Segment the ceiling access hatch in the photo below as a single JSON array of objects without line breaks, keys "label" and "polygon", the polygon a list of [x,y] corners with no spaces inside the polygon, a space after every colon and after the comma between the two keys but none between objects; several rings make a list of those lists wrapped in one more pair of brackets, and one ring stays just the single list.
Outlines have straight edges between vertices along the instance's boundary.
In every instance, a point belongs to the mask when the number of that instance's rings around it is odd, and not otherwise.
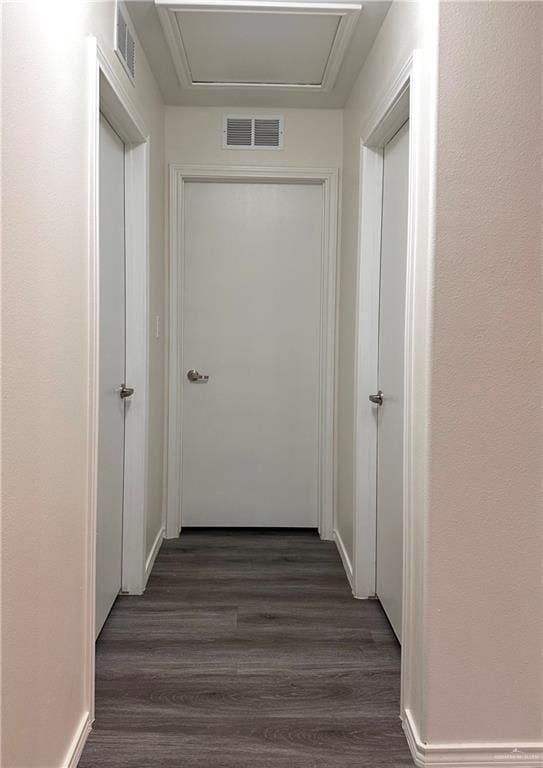
[{"label": "ceiling access hatch", "polygon": [[156,5],[180,84],[183,88],[194,89],[217,88],[246,88],[328,91],[334,86],[361,8],[360,3],[253,3],[242,0],[227,3],[220,0],[202,0],[196,3],[182,0],[155,0]]}]

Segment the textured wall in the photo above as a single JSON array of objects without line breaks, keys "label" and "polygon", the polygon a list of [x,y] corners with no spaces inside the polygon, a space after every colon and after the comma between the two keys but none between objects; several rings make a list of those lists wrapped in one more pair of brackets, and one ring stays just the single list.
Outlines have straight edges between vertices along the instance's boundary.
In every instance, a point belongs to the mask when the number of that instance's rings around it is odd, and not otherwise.
[{"label": "textured wall", "polygon": [[541,596],[543,583],[542,448],[542,319],[541,244],[542,154],[541,51],[543,7],[538,3],[447,3],[441,5],[440,26],[439,103],[431,418],[431,474],[428,536],[426,629],[426,738],[430,741],[535,741],[543,739],[543,617]]},{"label": "textured wall", "polygon": [[[126,77],[113,53],[113,2],[52,1],[2,4],[2,249],[2,461],[2,660],[3,684],[2,763],[7,768],[54,768],[61,766],[80,721],[89,706],[85,686],[85,539],[87,510],[88,308],[87,195],[88,175],[87,34],[95,34],[120,77]],[[151,312],[163,314],[163,112],[157,88],[141,54],[134,98],[152,134],[151,181]],[[164,361],[162,343],[151,344],[151,423],[149,505],[157,519],[162,512],[162,417]]]},{"label": "textured wall", "polygon": [[[419,359],[421,380],[427,367],[431,387],[426,404],[415,391],[415,580],[418,610],[404,662],[409,682],[403,701],[427,744],[534,743],[543,737],[543,622],[541,596],[543,582],[541,325],[542,37],[542,7],[540,3],[440,2],[436,219],[435,254],[430,267],[432,314],[429,360]],[[353,493],[353,368],[360,130],[382,87],[412,48],[429,48],[428,5],[394,3],[345,108],[339,363],[339,499],[337,525],[348,548],[352,548]],[[429,436],[429,473],[425,469],[426,432]]]},{"label": "textured wall", "polygon": [[[223,115],[229,112],[229,108],[199,107],[166,107],[166,160],[170,163],[221,165],[284,166],[305,167],[326,167],[339,168],[342,163],[342,110],[275,109],[271,110],[246,108],[249,113],[274,114],[284,114],[285,124],[284,149],[251,151],[223,149]],[[244,112],[243,108],[235,108],[231,112]]]}]

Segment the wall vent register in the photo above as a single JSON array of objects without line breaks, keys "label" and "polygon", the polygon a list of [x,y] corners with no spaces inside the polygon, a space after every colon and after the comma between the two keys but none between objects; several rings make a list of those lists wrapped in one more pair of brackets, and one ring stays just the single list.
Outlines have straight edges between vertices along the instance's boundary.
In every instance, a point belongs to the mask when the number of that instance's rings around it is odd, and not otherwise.
[{"label": "wall vent register", "polygon": [[284,132],[283,117],[279,116],[251,115],[237,115],[224,115],[223,134],[223,148],[236,149],[282,149]]},{"label": "wall vent register", "polygon": [[135,75],[135,41],[120,7],[117,3],[116,14],[115,51],[123,66],[130,80],[134,85]]}]

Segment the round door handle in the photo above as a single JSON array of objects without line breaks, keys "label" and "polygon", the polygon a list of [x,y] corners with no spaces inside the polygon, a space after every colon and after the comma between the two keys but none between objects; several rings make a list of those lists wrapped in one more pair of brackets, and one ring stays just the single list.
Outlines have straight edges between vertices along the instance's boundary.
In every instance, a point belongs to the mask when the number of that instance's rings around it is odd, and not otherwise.
[{"label": "round door handle", "polygon": [[120,397],[124,399],[131,397],[134,393],[134,388],[128,387],[124,384],[120,387],[119,393]]},{"label": "round door handle", "polygon": [[187,378],[189,382],[194,383],[206,383],[209,379],[209,375],[202,374],[198,371],[194,369],[190,369],[187,373]]},{"label": "round door handle", "polygon": [[378,390],[377,394],[370,394],[369,396],[369,400],[373,403],[377,405],[382,406],[383,402],[383,392],[380,390]]}]

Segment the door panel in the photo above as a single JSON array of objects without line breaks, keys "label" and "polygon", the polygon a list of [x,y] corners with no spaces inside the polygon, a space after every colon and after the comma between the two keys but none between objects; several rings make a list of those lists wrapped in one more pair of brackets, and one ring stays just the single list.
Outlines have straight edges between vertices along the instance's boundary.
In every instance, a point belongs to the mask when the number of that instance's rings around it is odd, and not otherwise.
[{"label": "door panel", "polygon": [[[220,526],[317,526],[318,416],[323,191],[321,185],[193,182],[185,185],[185,242],[183,342],[184,377],[182,503],[183,525]],[[186,374],[189,368],[210,376],[208,383],[189,383]]]},{"label": "door panel", "polygon": [[99,385],[98,493],[96,559],[96,635],[98,635],[121,587],[122,526],[124,462],[124,404],[119,395],[119,387],[124,382],[125,366],[125,239],[124,216],[124,144],[102,116],[100,122],[100,256],[99,303],[100,311],[99,348],[100,360]]},{"label": "door panel", "polygon": [[378,412],[377,540],[376,591],[397,636],[401,641],[403,546],[403,418],[405,303],[407,235],[409,138],[409,130],[407,122],[384,148],[383,189],[379,340],[379,387],[383,392],[383,403]]}]

